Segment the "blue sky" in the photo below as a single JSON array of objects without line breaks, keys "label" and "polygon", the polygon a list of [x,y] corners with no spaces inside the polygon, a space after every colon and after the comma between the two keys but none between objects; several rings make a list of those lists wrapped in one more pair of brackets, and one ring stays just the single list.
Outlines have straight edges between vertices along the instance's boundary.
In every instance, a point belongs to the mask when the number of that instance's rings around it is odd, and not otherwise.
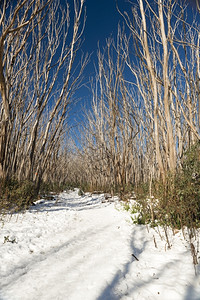
[{"label": "blue sky", "polygon": [[[85,0],[86,10],[87,19],[86,20],[85,30],[83,36],[84,42],[83,40],[82,51],[87,52],[92,55],[91,56],[90,62],[86,69],[85,75],[88,77],[94,75],[94,64],[95,64],[98,45],[101,47],[105,46],[106,40],[109,36],[115,37],[117,33],[118,27],[118,22],[122,23],[123,21],[121,16],[118,12],[116,6],[116,0]],[[118,0],[119,7],[124,10],[130,8],[130,4],[128,4],[126,0]],[[133,1],[136,2],[137,0]]]},{"label": "blue sky", "polygon": [[[91,56],[90,61],[85,70],[84,75],[84,81],[89,88],[90,85],[88,81],[93,76],[95,76],[95,70],[94,65],[96,61],[98,45],[101,47],[105,46],[106,40],[109,36],[115,37],[117,33],[118,27],[118,22],[122,23],[123,19],[117,10],[115,0],[85,0],[86,12],[87,17],[83,37],[83,43],[81,49],[84,53],[88,52]],[[88,88],[83,87],[77,92],[76,96],[81,100],[73,111],[76,116],[80,114],[76,112],[80,110],[83,105],[89,107],[92,96]],[[130,9],[130,3],[127,2],[127,0],[118,0],[118,5],[122,11]],[[69,1],[72,12],[73,4],[73,0]],[[136,3],[137,0],[132,1]],[[74,115],[70,117],[74,118]]]},{"label": "blue sky", "polygon": [[[111,35],[115,35],[117,31],[118,22],[122,19],[116,8],[116,4],[115,0],[86,0],[85,3],[87,11],[87,17],[85,30],[84,34],[85,38],[84,49],[88,50],[89,52],[96,51],[98,40],[100,43],[100,45],[104,43],[106,38]],[[124,9],[129,6],[129,9],[131,4],[127,5],[126,0],[118,0],[119,6]]]},{"label": "blue sky", "polygon": [[[85,70],[84,75],[84,81],[89,87],[90,85],[88,81],[90,77],[95,76],[95,72],[94,65],[96,61],[98,45],[102,48],[106,42],[106,38],[111,36],[115,38],[117,33],[119,21],[122,25],[123,19],[117,10],[116,5],[116,0],[85,0],[86,12],[87,17],[83,37],[83,43],[81,49],[85,54],[87,52],[92,55],[90,61]],[[86,87],[82,87],[77,93],[76,96],[81,100],[73,111],[72,119],[74,118],[74,114],[79,115],[79,111],[81,110],[81,106],[86,105],[86,107],[90,107],[91,96],[92,98],[91,92]],[[130,12],[131,5],[129,0],[117,0],[119,8],[123,12],[125,11]],[[187,0],[190,9],[196,7],[196,0]],[[71,8],[70,10],[73,11],[73,0],[67,0]],[[131,3],[137,3],[137,0],[131,0]]]}]

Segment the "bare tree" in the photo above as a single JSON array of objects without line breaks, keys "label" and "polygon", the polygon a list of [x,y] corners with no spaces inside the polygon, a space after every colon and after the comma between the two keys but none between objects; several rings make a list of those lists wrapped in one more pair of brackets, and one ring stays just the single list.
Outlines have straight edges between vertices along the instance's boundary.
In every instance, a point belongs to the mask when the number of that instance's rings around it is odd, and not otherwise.
[{"label": "bare tree", "polygon": [[[200,138],[199,134],[198,113],[199,109],[198,102],[198,86],[197,81],[199,53],[199,30],[194,21],[192,24],[187,23],[187,15],[186,6],[180,4],[176,2],[160,0],[152,4],[146,0],[138,0],[138,6],[132,7],[132,18],[128,13],[122,14],[133,38],[124,37],[124,43],[122,47],[127,57],[127,64],[134,76],[134,81],[143,100],[146,114],[153,122],[154,139],[156,155],[156,160],[160,174],[164,181],[168,170],[174,174],[183,151],[184,143],[183,138],[185,129],[188,132],[190,143],[193,144],[195,140]],[[131,47],[135,52],[135,57],[129,55]]]},{"label": "bare tree", "polygon": [[[18,4],[13,9],[10,2],[5,0],[1,8],[0,15],[0,26],[1,30],[0,35],[0,90],[2,102],[1,132],[0,143],[0,175],[2,176],[5,172],[5,157],[7,141],[7,137],[10,135],[8,131],[12,125],[12,116],[13,114],[11,101],[9,97],[9,86],[10,80],[14,67],[15,62],[18,58],[23,50],[26,41],[29,37],[30,33],[39,21],[38,16],[40,14],[44,15],[49,6],[51,1],[46,1],[45,5],[42,1],[29,1],[25,0]],[[23,14],[21,18],[19,16],[23,10]],[[8,61],[11,57],[12,59],[9,63],[8,66]],[[10,55],[10,51],[12,51],[12,55]]]},{"label": "bare tree", "polygon": [[124,189],[126,185],[133,181],[133,173],[134,155],[135,139],[139,132],[139,128],[137,110],[134,106],[134,100],[126,84],[123,74],[126,60],[124,55],[121,50],[121,32],[119,28],[119,33],[116,42],[112,39],[108,39],[106,47],[102,51],[98,50],[98,65],[96,69],[96,77],[92,85],[93,100],[92,105],[92,112],[86,113],[87,117],[87,124],[81,133],[84,138],[82,145],[82,155],[87,162],[90,169],[92,170],[94,186],[101,186],[112,190],[113,191],[121,187]]},{"label": "bare tree", "polygon": [[84,6],[84,0],[74,0],[73,18],[70,18],[70,9],[67,2],[65,8],[60,6],[58,1],[27,0],[16,4],[13,8],[10,2],[5,0],[0,12],[1,27],[0,50],[0,77],[1,107],[0,166],[1,176],[6,176],[8,172],[17,175],[19,179],[28,178],[39,182],[51,156],[66,124],[66,118],[74,92],[80,83],[83,70],[87,62],[87,57],[79,58],[79,64],[74,64],[80,45],[85,23]]},{"label": "bare tree", "polygon": [[131,4],[131,12],[122,14],[130,33],[126,35],[124,29],[119,29],[116,41],[108,40],[106,48],[102,51],[98,51],[98,62],[96,80],[92,86],[93,100],[92,112],[87,116],[88,122],[83,132],[84,140],[81,154],[90,171],[88,177],[95,184],[106,186],[108,182],[112,187],[123,186],[131,183],[136,184],[162,178],[165,184],[169,173],[174,176],[181,163],[184,150],[200,139],[199,122],[200,117],[199,112],[199,43],[200,39],[199,26],[195,18],[192,24],[187,21],[187,2],[168,1],[162,0],[151,2],[144,0],[138,0],[138,5]]}]

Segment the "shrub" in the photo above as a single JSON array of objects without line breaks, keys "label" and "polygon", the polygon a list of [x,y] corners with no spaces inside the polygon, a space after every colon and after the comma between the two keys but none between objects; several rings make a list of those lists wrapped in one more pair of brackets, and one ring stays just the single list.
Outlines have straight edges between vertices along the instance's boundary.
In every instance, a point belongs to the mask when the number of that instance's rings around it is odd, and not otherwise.
[{"label": "shrub", "polygon": [[37,198],[37,190],[35,184],[32,182],[27,180],[25,181],[19,182],[15,179],[8,179],[10,180],[1,179],[0,182],[0,211],[5,210],[9,210],[14,208],[16,211],[19,210],[27,208],[31,204],[33,200]]},{"label": "shrub", "polygon": [[175,177],[174,182],[169,190],[167,197],[168,205],[171,208],[170,211],[172,223],[178,227],[186,226],[189,228],[195,228],[200,226],[200,155],[199,157],[200,149],[200,143],[198,143],[195,145],[185,153],[184,157],[182,170],[177,173]]},{"label": "shrub", "polygon": [[29,207],[31,203],[32,205],[33,200],[37,198],[37,190],[35,184],[32,182],[27,180],[22,182],[21,182],[15,186],[17,187],[15,188],[10,191],[10,200],[12,204],[16,205],[18,209],[23,209]]},{"label": "shrub", "polygon": [[[154,202],[152,199],[148,199],[148,184],[142,184],[137,187],[136,193],[138,202],[141,206],[140,218],[136,221],[140,222],[151,223],[153,226],[156,219],[156,224],[163,226],[170,226],[173,228],[181,229],[185,226],[191,229],[200,227],[200,141],[188,150],[185,152],[182,163],[182,169],[178,170],[176,175],[168,174],[164,185],[162,181],[154,181],[152,184],[152,194],[154,195]],[[154,218],[151,217],[153,212]],[[158,199],[156,203],[155,199]]]}]

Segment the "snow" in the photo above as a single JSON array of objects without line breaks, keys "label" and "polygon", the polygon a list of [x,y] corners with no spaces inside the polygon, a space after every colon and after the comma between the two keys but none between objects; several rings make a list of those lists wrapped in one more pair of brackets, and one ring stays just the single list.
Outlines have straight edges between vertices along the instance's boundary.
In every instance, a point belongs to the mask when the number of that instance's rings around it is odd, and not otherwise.
[{"label": "snow", "polygon": [[147,230],[146,226],[132,224],[129,213],[123,210],[118,201],[104,203],[104,195],[92,195],[78,196],[78,191],[64,192],[51,201],[40,200],[28,211],[23,214],[6,215],[2,220],[0,235],[0,300],[87,300],[149,300],[200,300],[200,267],[196,265],[196,276],[188,243],[182,238],[182,232],[177,232],[174,236],[169,231],[169,236],[172,247],[168,249],[164,233],[156,228]]}]

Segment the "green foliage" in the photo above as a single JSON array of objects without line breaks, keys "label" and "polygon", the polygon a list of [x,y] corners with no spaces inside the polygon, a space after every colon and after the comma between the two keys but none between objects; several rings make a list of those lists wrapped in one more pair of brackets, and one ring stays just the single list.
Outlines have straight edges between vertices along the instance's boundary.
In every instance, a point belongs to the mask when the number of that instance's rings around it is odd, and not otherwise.
[{"label": "green foliage", "polygon": [[43,196],[49,195],[50,192],[54,191],[56,193],[60,192],[64,190],[64,187],[59,185],[56,181],[55,183],[47,182],[49,183],[43,182],[40,183],[40,188],[39,193]]},{"label": "green foliage", "polygon": [[28,207],[32,202],[33,200],[37,198],[37,191],[36,187],[34,183],[27,180],[22,182],[17,186],[17,188],[12,191],[10,196],[15,202],[17,199],[17,204],[19,208],[19,209]]},{"label": "green foliage", "polygon": [[34,183],[27,180],[25,181],[19,182],[15,179],[12,179],[8,180],[2,179],[0,182],[0,210],[6,209],[7,210],[14,208],[15,211],[27,208],[31,204],[33,200],[37,198],[37,191],[36,187]]},{"label": "green foliage", "polygon": [[[38,199],[38,195],[48,200],[52,199],[54,193],[59,193],[65,190],[74,190],[74,188],[78,186],[74,183],[65,182],[61,184],[57,182],[40,182],[40,188],[38,191],[38,187],[33,181],[26,180],[19,182],[14,178],[8,179],[0,179],[0,213],[6,212],[11,210],[17,212],[15,211],[23,210],[27,208],[32,204],[34,200]],[[80,188],[79,194],[84,196],[84,190],[88,188],[84,184],[84,189]]]},{"label": "green foliage", "polygon": [[125,202],[123,206],[124,208],[124,210],[129,211],[130,210],[130,206],[129,202]]},{"label": "green foliage", "polygon": [[132,220],[134,224],[144,225],[146,222],[145,214],[142,208],[142,206],[137,203],[134,203],[136,204],[130,206],[130,212],[132,216],[131,217]]},{"label": "green foliage", "polygon": [[173,228],[181,229],[185,226],[191,229],[200,228],[200,141],[188,150],[185,152],[182,163],[182,167],[175,175],[169,173],[164,184],[162,181],[152,181],[152,193],[154,197],[149,198],[149,184],[140,184],[136,189],[137,200],[134,205],[126,204],[125,209],[130,211],[133,216],[132,219],[135,224],[151,224],[151,226],[159,225],[164,226],[169,226]]},{"label": "green foliage", "polygon": [[146,223],[145,215],[141,213],[137,215],[133,217],[132,216],[132,220],[134,224],[143,225],[147,224]]},{"label": "green foliage", "polygon": [[[142,221],[145,217],[145,222],[152,223],[153,226],[156,219],[156,224],[163,226],[167,225],[173,228],[181,229],[184,225],[189,228],[200,228],[200,143],[198,142],[185,153],[182,162],[182,168],[175,174],[168,174],[165,183],[158,181],[154,181],[152,184],[152,193],[157,201],[156,205],[152,200],[148,200],[148,185],[142,185],[137,188],[137,195],[142,208]],[[152,217],[152,208],[153,210],[154,220]]]},{"label": "green foliage", "polygon": [[57,194],[66,190],[73,190],[78,186],[74,183],[66,182],[59,184],[61,183],[55,182],[41,182],[40,184],[40,188],[39,192],[40,196],[45,198],[47,199],[50,195],[50,193],[54,193]]},{"label": "green foliage", "polygon": [[131,216],[131,218],[134,224],[144,225],[145,224],[149,223],[151,217],[148,210],[146,209],[145,205],[145,201],[143,202],[140,201],[140,203],[136,201],[132,204],[129,202],[125,202],[123,205],[123,206],[125,210],[130,212]]},{"label": "green foliage", "polygon": [[200,226],[200,144],[198,143],[187,151],[184,156],[182,169],[173,177],[172,175],[168,176],[167,181],[164,187],[163,194],[160,198],[161,202],[162,214],[167,215],[167,222],[174,227],[181,228],[182,226],[186,226],[189,228],[195,228]]},{"label": "green foliage", "polygon": [[[176,216],[180,219],[183,224],[189,227],[200,227],[200,143],[198,143],[191,148],[191,149],[186,152],[183,163],[183,168],[181,172],[179,172],[175,178],[174,185],[171,192],[171,198],[173,202],[174,206],[174,212]],[[179,209],[176,207],[179,206]]]},{"label": "green foliage", "polygon": [[149,184],[148,182],[146,183],[142,183],[137,186],[136,187],[135,191],[137,195],[137,198],[142,201],[148,197],[149,193]]}]

